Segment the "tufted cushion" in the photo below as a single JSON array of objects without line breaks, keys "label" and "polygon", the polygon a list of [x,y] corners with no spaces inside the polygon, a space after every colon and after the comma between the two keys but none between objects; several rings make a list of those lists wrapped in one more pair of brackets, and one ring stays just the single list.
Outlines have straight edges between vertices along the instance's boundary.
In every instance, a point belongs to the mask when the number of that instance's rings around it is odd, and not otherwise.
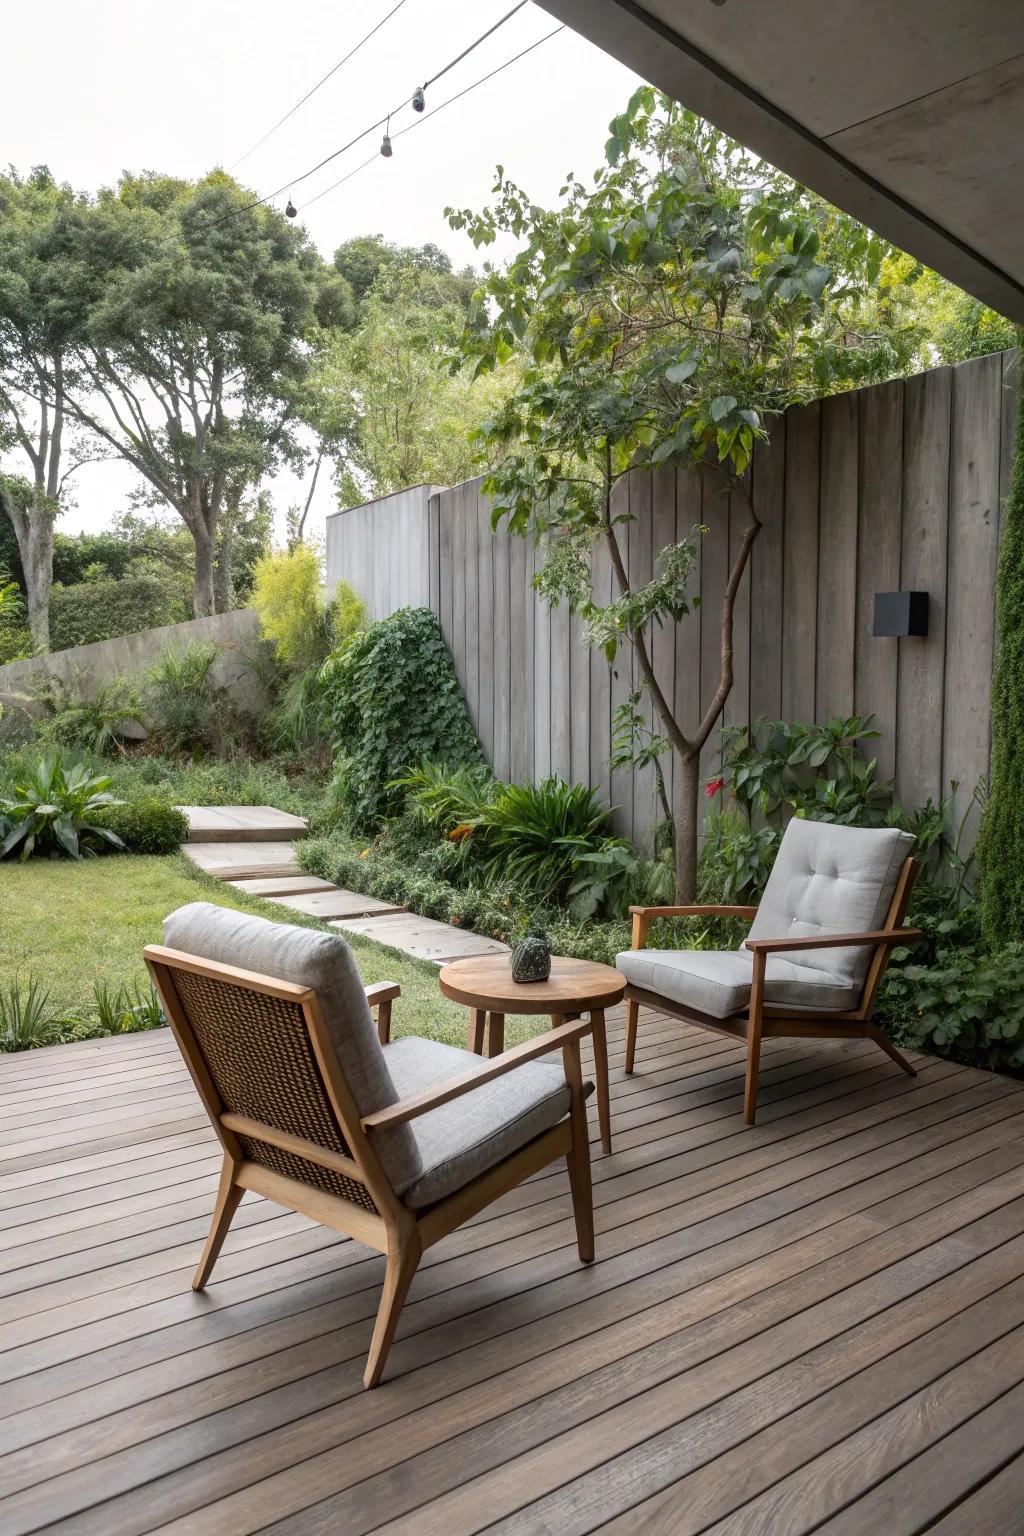
[{"label": "tufted cushion", "polygon": [[[876,930],[884,924],[902,865],[915,847],[912,835],[893,828],[858,828],[794,818],[788,825],[760,905],[748,935],[752,938],[805,937]],[[863,986],[872,953],[871,947],[817,950],[785,957],[794,966],[828,972],[859,990]]]},{"label": "tufted cushion", "polygon": [[[615,965],[631,984],[719,1018],[726,1018],[746,1008],[750,998],[753,961],[750,951],[670,951],[647,949],[617,954]],[[798,1008],[845,1009],[856,1007],[860,989],[831,973],[774,956],[766,961],[765,1002]]]},{"label": "tufted cushion", "polygon": [[[512,1071],[408,1123],[415,1138],[422,1171],[398,1190],[407,1204],[416,1210],[444,1198],[562,1120],[569,1113],[570,1095],[562,1066],[536,1061],[523,1064]],[[386,1064],[401,1099],[484,1064],[476,1054],[423,1038],[405,1037],[382,1048]]]},{"label": "tufted cushion", "polygon": [[[361,1116],[396,1103],[398,1095],[373,1023],[362,982],[349,946],[341,936],[280,923],[199,901],[177,909],[163,921],[164,942],[168,947],[208,960],[237,967],[315,990],[337,1058]],[[416,1140],[407,1124],[377,1135],[374,1144],[386,1173],[396,1187],[410,1184],[422,1171]]]}]

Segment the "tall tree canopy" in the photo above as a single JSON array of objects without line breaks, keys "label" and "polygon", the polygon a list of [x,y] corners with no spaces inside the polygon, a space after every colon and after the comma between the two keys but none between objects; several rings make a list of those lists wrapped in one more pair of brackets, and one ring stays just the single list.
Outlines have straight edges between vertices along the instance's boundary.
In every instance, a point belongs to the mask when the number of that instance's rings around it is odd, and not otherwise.
[{"label": "tall tree canopy", "polygon": [[194,613],[205,616],[230,601],[230,535],[244,496],[282,456],[296,452],[290,425],[293,398],[306,373],[309,339],[351,304],[346,284],[322,262],[303,234],[272,209],[252,206],[245,192],[219,171],[195,184],[163,176],[127,176],[92,205],[69,208],[60,229],[59,256],[76,270],[79,306],[74,335],[75,387],[69,391],[68,410],[131,466],[181,516],[195,543]]},{"label": "tall tree canopy", "polygon": [[13,170],[0,178],[0,451],[18,465],[18,472],[0,475],[0,506],[14,532],[26,588],[29,623],[34,641],[41,647],[48,643],[54,525],[68,477],[83,459],[81,451],[68,455],[67,391],[75,379],[72,346],[76,316],[69,268],[52,260],[54,232],[64,218],[84,205],[69,187],[57,184],[44,166],[21,178]]},{"label": "tall tree canopy", "polygon": [[[326,334],[299,403],[299,413],[316,434],[321,453],[334,459],[339,499],[344,506],[424,481],[451,485],[475,473],[472,434],[508,391],[514,370],[510,366],[474,383],[467,369],[451,372],[451,355],[467,319],[469,276],[455,276],[442,252],[432,259],[396,265],[403,251],[379,265],[371,288],[362,290],[360,277],[352,286],[361,294],[358,320],[352,331]],[[379,241],[351,241],[348,246],[378,250]]]},{"label": "tall tree canopy", "polygon": [[[462,338],[461,355],[477,373],[489,373],[525,348],[528,358],[521,385],[479,430],[496,520],[542,538],[547,554],[537,584],[553,603],[564,600],[587,620],[589,638],[612,658],[621,641],[630,641],[661,728],[676,754],[676,880],[680,900],[693,900],[696,882],[699,754],[721,714],[733,682],[732,605],[759,527],[745,476],[755,441],[767,437],[773,418],[797,401],[902,372],[917,355],[922,337],[898,291],[883,296],[883,264],[894,254],[877,237],[751,155],[705,122],[644,86],[612,124],[605,166],[588,186],[570,175],[557,210],[540,209],[498,169],[496,205],[481,213],[448,210],[453,228],[467,228],[477,247],[491,243],[500,230],[524,241],[508,268],[489,273]],[[700,530],[657,553],[655,576],[642,586],[631,580],[623,546],[629,505],[616,489],[631,469],[685,464],[714,478],[742,510],[745,527],[722,600],[719,682],[701,720],[682,720],[660,686],[650,657],[653,626],[676,622],[689,608],[688,579]],[[594,541],[607,548],[616,584],[611,603],[597,600],[590,578]]]}]

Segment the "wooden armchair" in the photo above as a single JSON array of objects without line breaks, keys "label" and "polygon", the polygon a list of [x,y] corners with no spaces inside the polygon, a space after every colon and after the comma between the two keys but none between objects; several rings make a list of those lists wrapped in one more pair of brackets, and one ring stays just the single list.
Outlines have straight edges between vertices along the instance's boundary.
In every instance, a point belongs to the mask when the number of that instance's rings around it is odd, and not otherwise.
[{"label": "wooden armchair", "polygon": [[[770,1037],[870,1038],[911,1077],[915,1070],[879,1028],[872,1015],[875,997],[893,947],[918,941],[921,930],[901,926],[918,867],[910,852],[914,839],[895,829],[862,829],[796,819],[788,826],[760,907],[712,905],[632,907],[632,949],[617,956],[616,965],[626,975],[627,1026],[625,1070],[633,1073],[641,1004],[746,1042],[744,1118],[752,1126],[756,1118],[761,1042]],[[660,951],[646,949],[649,926],[658,917],[727,915],[753,920],[750,934],[737,951]]]},{"label": "wooden armchair", "polygon": [[[579,1048],[590,1022],[569,1022],[489,1060],[416,1036],[390,1042],[390,1008],[400,988],[387,982],[363,989],[349,949],[339,936],[281,925],[198,902],[173,913],[164,925],[168,946],[147,946],[144,956],[180,1049],[223,1149],[222,1173],[210,1231],[192,1283],[200,1291],[209,1277],[244,1191],[251,1190],[373,1247],[388,1257],[384,1286],[364,1374],[367,1389],[379,1382],[405,1299],[422,1252],[530,1175],[562,1156],[568,1166],[580,1261],[593,1261],[594,1242],[586,1095]],[[563,1066],[541,1064],[537,1058],[560,1050]],[[256,965],[252,971],[227,962],[227,953]]]}]

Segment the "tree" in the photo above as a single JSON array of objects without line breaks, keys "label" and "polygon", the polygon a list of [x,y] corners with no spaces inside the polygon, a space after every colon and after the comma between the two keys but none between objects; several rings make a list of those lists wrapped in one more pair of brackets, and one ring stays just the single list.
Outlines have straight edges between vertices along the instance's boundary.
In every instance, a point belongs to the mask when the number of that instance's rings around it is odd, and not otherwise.
[{"label": "tree", "polygon": [[[489,373],[524,347],[529,358],[520,387],[479,430],[495,522],[542,540],[546,554],[536,584],[552,603],[564,600],[586,620],[588,639],[613,660],[620,642],[631,642],[654,711],[675,755],[676,887],[681,902],[696,893],[700,752],[718,721],[733,684],[733,612],[736,594],[760,527],[745,475],[756,440],[766,439],[771,421],[794,402],[899,371],[917,355],[921,334],[895,300],[884,324],[865,329],[866,313],[877,313],[881,266],[891,251],[878,238],[742,149],[708,124],[644,86],[612,124],[605,165],[589,188],[570,175],[555,212],[536,207],[498,168],[495,208],[480,212],[447,210],[452,228],[466,228],[478,248],[509,232],[526,242],[506,269],[489,273],[462,338],[459,355],[478,373]],[[699,530],[659,552],[654,579],[640,586],[631,581],[621,537],[629,515],[617,489],[629,473],[661,465],[687,465],[712,479],[742,510],[745,528],[728,577],[720,615],[720,663],[717,687],[699,722],[680,721],[654,673],[650,644],[653,626],[677,622],[689,609],[687,586]],[[610,602],[598,602],[591,581],[591,556],[599,540],[609,553],[617,593]]]},{"label": "tree", "polygon": [[26,589],[28,617],[33,640],[42,648],[48,644],[54,525],[69,476],[88,456],[81,446],[67,465],[67,391],[72,379],[70,353],[73,312],[67,303],[68,267],[52,260],[52,234],[63,217],[82,203],[68,186],[56,184],[46,167],[35,168],[24,180],[12,170],[0,179],[0,454],[16,453],[28,473],[0,475],[0,509],[14,530]]},{"label": "tree", "polygon": [[157,175],[124,176],[116,192],[102,191],[94,205],[69,211],[61,230],[61,253],[79,272],[75,343],[77,386],[69,392],[69,410],[125,460],[184,521],[195,544],[194,612],[203,617],[230,600],[231,522],[245,495],[281,456],[296,452],[290,429],[291,399],[305,372],[308,338],[350,301],[345,283],[323,264],[304,234],[271,208],[253,206],[246,192],[218,171],[195,184]]},{"label": "tree", "polygon": [[420,247],[404,247],[385,241],[381,235],[356,237],[346,242],[335,251],[334,268],[349,286],[357,312],[373,292],[385,296],[396,281],[408,290],[410,275],[421,302],[434,307],[454,303],[467,310],[478,282],[477,274],[469,266],[455,274],[449,257],[439,247],[429,242]]},{"label": "tree", "polygon": [[466,312],[455,300],[439,303],[431,280],[425,298],[421,271],[393,271],[363,299],[358,326],[349,334],[332,333],[312,367],[298,410],[317,436],[320,454],[334,458],[340,503],[345,506],[425,481],[449,485],[474,474],[473,429],[487,417],[510,387],[513,371],[509,367],[475,383],[466,370],[452,374],[449,356],[465,324]]},{"label": "tree", "polygon": [[[1018,403],[1013,467],[1009,491],[1004,503],[997,583],[997,652],[992,694],[992,757],[990,786],[978,843],[982,931],[992,948],[1018,940],[1024,930],[1024,389]],[[1024,346],[1024,327],[1017,332],[1020,345]]]}]

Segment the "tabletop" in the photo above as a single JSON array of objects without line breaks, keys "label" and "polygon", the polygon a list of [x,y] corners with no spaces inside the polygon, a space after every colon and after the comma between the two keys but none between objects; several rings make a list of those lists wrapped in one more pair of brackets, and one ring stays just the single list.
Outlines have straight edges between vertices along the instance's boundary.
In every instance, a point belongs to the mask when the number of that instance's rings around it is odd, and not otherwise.
[{"label": "tabletop", "polygon": [[512,980],[510,955],[499,954],[467,958],[451,962],[442,968],[438,979],[444,996],[469,1007],[517,1014],[583,1012],[612,1006],[621,1000],[626,980],[616,969],[599,963],[552,955],[550,977],[544,981],[521,983]]}]

